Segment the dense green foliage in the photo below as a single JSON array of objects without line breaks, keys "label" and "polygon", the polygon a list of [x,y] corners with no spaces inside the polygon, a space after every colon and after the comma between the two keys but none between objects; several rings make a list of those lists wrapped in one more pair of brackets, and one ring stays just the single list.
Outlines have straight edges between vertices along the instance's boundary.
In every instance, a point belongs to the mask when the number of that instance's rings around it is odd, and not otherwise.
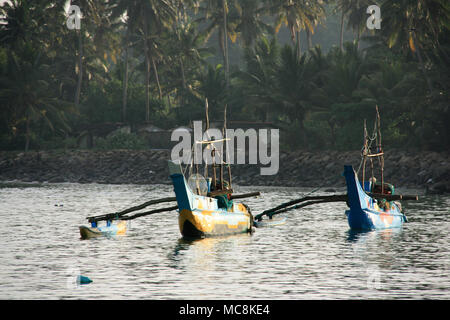
[{"label": "dense green foliage", "polygon": [[[228,120],[271,122],[282,130],[282,148],[337,149],[342,151],[361,147],[363,119],[372,124],[377,104],[382,115],[383,142],[390,147],[441,150],[450,149],[450,121],[449,98],[450,74],[449,3],[445,0],[366,1],[362,0],[309,1],[299,0],[143,0],[87,0],[71,1],[81,9],[81,29],[69,29],[66,22],[75,12],[67,12],[70,1],[48,1],[13,0],[0,6],[0,149],[23,149],[74,148],[83,130],[105,123],[143,124],[149,123],[165,129],[188,125],[193,120],[203,119],[205,97],[208,101],[211,118],[221,121],[226,104]],[[99,148],[145,148],[145,141],[133,135],[97,139]],[[369,30],[366,26],[368,4],[380,5],[382,18],[381,29]]]}]

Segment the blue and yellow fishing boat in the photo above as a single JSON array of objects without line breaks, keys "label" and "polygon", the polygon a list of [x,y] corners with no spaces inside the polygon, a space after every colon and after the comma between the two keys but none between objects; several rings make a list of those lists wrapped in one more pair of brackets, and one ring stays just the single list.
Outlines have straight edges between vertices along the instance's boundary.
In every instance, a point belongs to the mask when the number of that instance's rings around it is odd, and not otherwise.
[{"label": "blue and yellow fishing boat", "polygon": [[[399,202],[395,201],[386,201],[386,199],[372,197],[365,192],[369,192],[374,188],[370,182],[364,183],[365,191],[362,187],[352,166],[347,165],[343,167],[347,186],[347,194],[348,198],[347,203],[350,209],[345,212],[347,217],[350,228],[354,230],[367,230],[393,228],[400,228],[406,220],[405,216],[401,211],[401,206]],[[391,196],[387,194],[384,197],[388,198]]]},{"label": "blue and yellow fishing boat", "polygon": [[114,222],[108,220],[105,225],[99,227],[97,221],[91,223],[91,227],[83,226],[79,226],[79,228],[81,239],[87,239],[94,238],[102,236],[107,236],[124,235],[127,229],[127,225],[126,221],[121,220]]},{"label": "blue and yellow fishing boat", "polygon": [[[193,191],[187,182],[182,171],[180,164],[169,160],[169,168],[170,174],[173,184],[179,211],[178,219],[180,231],[183,236],[189,238],[198,238],[251,232],[253,224],[253,217],[247,206],[241,203],[235,203],[227,199],[227,192],[216,197],[205,195],[200,195]],[[210,186],[208,182],[208,191],[210,190]]]}]

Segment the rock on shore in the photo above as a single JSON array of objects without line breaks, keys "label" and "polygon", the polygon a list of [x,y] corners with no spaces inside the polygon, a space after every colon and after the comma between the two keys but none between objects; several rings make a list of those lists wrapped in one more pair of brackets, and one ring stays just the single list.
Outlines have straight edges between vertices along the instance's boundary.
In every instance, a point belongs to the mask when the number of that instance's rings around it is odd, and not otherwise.
[{"label": "rock on shore", "polygon": [[[170,183],[167,162],[170,157],[170,150],[147,150],[143,151],[125,150],[99,151],[83,150],[64,151],[0,152],[0,181],[45,182],[62,182],[128,184],[143,184]],[[314,152],[297,151],[293,152],[280,152],[279,169],[277,175],[267,176],[260,175],[260,165],[232,165],[233,183],[241,185],[252,185],[314,187],[332,188],[346,186],[342,174],[344,164],[352,164],[356,170],[361,160],[359,151],[346,152],[332,151],[320,151]],[[405,151],[390,150],[385,155],[385,181],[398,187],[419,188],[427,188],[430,192],[441,193],[450,193],[450,158],[448,153],[425,152],[420,154],[411,154]],[[378,164],[375,159],[375,174],[379,176]]]}]

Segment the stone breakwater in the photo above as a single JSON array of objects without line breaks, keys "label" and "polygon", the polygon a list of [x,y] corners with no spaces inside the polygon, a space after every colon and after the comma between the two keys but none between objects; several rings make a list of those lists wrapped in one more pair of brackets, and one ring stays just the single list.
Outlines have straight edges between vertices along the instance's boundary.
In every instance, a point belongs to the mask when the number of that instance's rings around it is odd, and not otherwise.
[{"label": "stone breakwater", "polygon": [[[132,184],[166,184],[170,183],[167,161],[170,157],[170,150],[147,150],[143,151],[121,150],[103,151],[81,150],[64,151],[0,152],[0,181],[35,182],[46,182],[53,183],[66,182],[89,183]],[[356,170],[361,160],[359,151],[346,152],[332,151],[310,152],[306,151],[280,152],[279,173],[272,176],[260,176],[260,165],[232,165],[233,183],[240,185],[265,186],[313,187],[334,188],[344,187],[345,183],[342,174],[344,164],[352,164]],[[431,192],[442,193],[450,193],[450,153],[424,152],[420,154],[411,154],[405,151],[390,150],[385,157],[385,181],[391,183],[396,187],[411,188],[428,188]],[[375,174],[379,176],[377,160],[375,160]]]}]

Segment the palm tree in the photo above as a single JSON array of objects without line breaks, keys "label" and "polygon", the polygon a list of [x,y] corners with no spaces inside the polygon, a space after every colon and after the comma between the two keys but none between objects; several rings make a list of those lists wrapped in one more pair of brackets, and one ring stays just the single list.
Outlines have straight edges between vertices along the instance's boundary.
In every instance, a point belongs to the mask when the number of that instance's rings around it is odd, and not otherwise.
[{"label": "palm tree", "polygon": [[228,37],[233,42],[235,42],[237,37],[236,26],[237,25],[235,12],[230,10],[235,10],[235,7],[229,6],[227,0],[206,0],[203,6],[198,7],[202,16],[195,21],[202,23],[206,22],[208,24],[204,31],[205,37],[204,42],[208,41],[210,37],[217,28],[218,32],[218,42],[223,58],[224,71],[227,85],[229,81],[229,71],[228,48]]},{"label": "palm tree", "polygon": [[352,0],[336,0],[336,5],[335,12],[339,11],[340,13],[340,44],[339,49],[340,47],[341,53],[344,49],[344,35],[345,17],[350,9],[351,9],[352,4]]},{"label": "palm tree", "polygon": [[374,2],[371,0],[350,0],[349,5],[347,12],[348,19],[347,23],[347,27],[352,29],[356,33],[357,39],[356,37],[356,42],[359,49],[359,44],[362,33],[366,30],[366,24],[368,15],[367,14],[367,8]]},{"label": "palm tree", "polygon": [[315,90],[315,85],[313,80],[315,75],[314,70],[308,62],[305,54],[298,57],[297,49],[287,45],[281,50],[281,60],[280,67],[277,73],[278,90],[279,94],[278,99],[286,117],[285,121],[289,123],[298,125],[300,138],[302,144],[307,145],[306,133],[304,124],[307,114],[315,107],[311,102],[311,93]]},{"label": "palm tree", "polygon": [[427,82],[429,91],[433,94],[433,87],[430,79],[426,71],[425,64],[422,53],[423,45],[427,45],[430,49],[439,48],[439,35],[448,32],[450,16],[450,8],[448,1],[442,0],[423,1],[405,0],[392,2],[390,1],[383,1],[381,8],[383,15],[383,24],[389,26],[389,28],[382,28],[382,32],[386,39],[389,48],[396,46],[400,47],[405,52],[409,48],[412,52],[416,54],[421,69]]},{"label": "palm tree", "polygon": [[246,66],[245,71],[240,71],[239,76],[240,82],[239,87],[243,87],[246,107],[253,114],[260,115],[262,121],[269,121],[269,113],[274,111],[279,104],[277,93],[277,71],[279,67],[279,48],[275,38],[269,41],[266,37],[261,37],[252,49],[248,48],[245,51],[245,56]]},{"label": "palm tree", "polygon": [[227,93],[225,89],[227,85],[226,83],[225,72],[223,65],[218,65],[215,67],[209,64],[207,70],[200,75],[199,81],[200,85],[199,86],[198,91],[201,95],[202,101],[207,97],[210,110],[210,114],[219,114],[223,111],[223,107],[225,104]]},{"label": "palm tree", "polygon": [[[168,85],[169,89],[176,90],[180,99],[180,103],[183,107],[186,95],[195,94],[192,84],[195,79],[195,76],[201,68],[208,63],[204,59],[213,54],[212,48],[201,46],[204,42],[204,34],[198,31],[195,23],[187,20],[178,23],[175,32],[170,34],[165,41],[167,48],[165,48],[166,58],[172,67],[167,70],[173,80]],[[179,68],[173,69],[174,64],[179,66]],[[181,91],[176,88],[181,88]]]},{"label": "palm tree", "polygon": [[255,0],[243,0],[241,1],[236,1],[235,6],[238,16],[238,20],[236,28],[236,32],[238,32],[241,39],[244,47],[251,47],[254,41],[260,37],[265,34],[273,34],[274,30],[272,26],[264,22],[261,18],[263,15],[267,13],[267,7],[261,4],[261,1]]},{"label": "palm tree", "polygon": [[324,58],[320,52],[313,54],[311,59],[313,63],[315,77],[313,82],[316,86],[311,93],[312,101],[320,108],[317,108],[316,119],[325,120],[330,130],[330,137],[331,145],[335,146],[337,139],[337,132],[339,128],[347,124],[348,118],[357,116],[361,113],[359,108],[365,106],[360,104],[361,100],[356,94],[359,88],[361,79],[366,75],[374,71],[375,67],[365,60],[363,55],[358,51],[356,43],[345,43],[343,52],[338,48],[332,49]]},{"label": "palm tree", "polygon": [[298,60],[301,56],[300,35],[300,30],[309,30],[310,34],[314,32],[314,28],[316,24],[324,15],[324,9],[321,1],[317,2],[302,0],[270,0],[270,11],[276,15],[275,30],[277,33],[283,23],[288,27],[291,37],[292,42],[297,48]]},{"label": "palm tree", "polygon": [[123,21],[126,28],[125,35],[123,39],[124,65],[123,75],[122,80],[122,122],[126,122],[127,118],[127,105],[129,73],[129,58],[131,46],[131,42],[130,44],[132,34],[136,31],[138,21],[139,13],[139,8],[138,4],[136,0],[119,0],[116,4],[112,9],[111,19],[119,19]]},{"label": "palm tree", "polygon": [[144,46],[145,68],[146,111],[146,116],[145,120],[148,122],[150,118],[149,89],[150,91],[150,69],[153,67],[159,90],[160,98],[162,98],[162,94],[155,62],[155,60],[159,54],[156,49],[158,45],[156,39],[160,37],[164,28],[167,28],[174,19],[176,15],[175,9],[170,1],[162,0],[148,0],[146,1],[138,2],[140,15],[139,18],[142,37]]},{"label": "palm tree", "polygon": [[30,142],[32,131],[32,123],[42,120],[54,131],[56,124],[61,125],[65,130],[69,130],[65,116],[65,111],[73,111],[70,104],[57,98],[54,91],[55,83],[52,82],[51,69],[50,65],[43,62],[43,56],[27,42],[14,52],[8,52],[7,69],[6,74],[0,78],[0,101],[14,110],[17,117],[12,125],[16,126],[21,123],[25,123],[25,151],[29,150]]},{"label": "palm tree", "polygon": [[76,54],[77,59],[75,68],[77,79],[74,101],[77,106],[80,104],[82,88],[84,83],[94,77],[101,78],[101,75],[107,73],[107,57],[116,62],[117,46],[117,36],[115,32],[118,26],[116,22],[110,20],[110,15],[112,8],[112,4],[107,0],[100,1],[88,0],[73,0],[71,3],[79,6],[82,16],[81,29],[75,30],[77,43]]},{"label": "palm tree", "polygon": [[[13,49],[25,42],[30,42],[43,44],[43,40],[41,34],[45,27],[49,23],[45,23],[46,12],[51,5],[44,3],[39,3],[23,0],[10,1],[2,3],[0,7],[0,42],[3,46],[7,46],[12,49]],[[58,3],[54,7],[61,8]]]}]

